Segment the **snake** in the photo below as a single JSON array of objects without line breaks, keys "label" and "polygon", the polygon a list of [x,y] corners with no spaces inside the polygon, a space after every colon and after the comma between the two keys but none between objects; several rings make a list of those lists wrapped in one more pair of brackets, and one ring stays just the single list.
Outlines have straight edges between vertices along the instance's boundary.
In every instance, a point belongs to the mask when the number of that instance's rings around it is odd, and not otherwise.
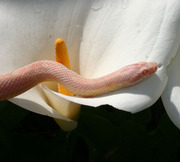
[{"label": "snake", "polygon": [[82,76],[73,71],[62,64],[54,61],[48,60],[42,60],[34,62],[14,71],[0,75],[0,101],[8,100],[23,93],[37,85],[42,82],[47,81],[56,81],[64,87],[75,95],[82,97],[93,97],[117,90],[117,89],[126,87],[131,86],[151,76],[156,72],[158,67],[157,63],[153,62],[140,62],[124,66],[118,70],[104,76],[89,79]]}]

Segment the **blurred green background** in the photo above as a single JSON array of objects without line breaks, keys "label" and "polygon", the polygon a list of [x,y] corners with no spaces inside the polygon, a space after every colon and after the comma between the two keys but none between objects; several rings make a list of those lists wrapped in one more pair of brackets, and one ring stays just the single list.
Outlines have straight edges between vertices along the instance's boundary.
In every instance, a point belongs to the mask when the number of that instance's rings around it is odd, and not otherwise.
[{"label": "blurred green background", "polygon": [[178,128],[176,128],[167,115],[160,99],[153,105],[153,106],[141,112],[134,114],[129,113],[115,109],[109,106],[102,106],[98,108],[94,108],[82,106],[78,128],[71,132],[63,132],[58,126],[52,118],[33,113],[25,110],[7,101],[0,103],[0,161],[7,161],[44,162],[48,161],[55,162],[110,162],[158,162],[176,162],[180,161],[180,132]]}]

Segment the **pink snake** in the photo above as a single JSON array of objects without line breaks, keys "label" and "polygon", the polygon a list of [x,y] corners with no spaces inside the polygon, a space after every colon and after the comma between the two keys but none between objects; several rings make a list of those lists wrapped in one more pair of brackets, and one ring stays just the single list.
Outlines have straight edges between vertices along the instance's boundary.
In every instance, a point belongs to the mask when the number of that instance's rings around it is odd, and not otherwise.
[{"label": "pink snake", "polygon": [[49,81],[53,80],[58,82],[67,89],[74,94],[79,96],[86,97],[91,97],[103,94],[125,87],[133,85],[149,77],[155,73],[158,67],[155,62],[141,62],[134,64],[128,65],[108,75],[99,78],[91,79],[86,79],[69,69],[63,65],[54,61],[42,60],[44,61],[38,61],[21,68],[15,71],[6,74],[0,75],[0,101],[7,100],[16,96],[26,91],[40,83],[45,81]]}]

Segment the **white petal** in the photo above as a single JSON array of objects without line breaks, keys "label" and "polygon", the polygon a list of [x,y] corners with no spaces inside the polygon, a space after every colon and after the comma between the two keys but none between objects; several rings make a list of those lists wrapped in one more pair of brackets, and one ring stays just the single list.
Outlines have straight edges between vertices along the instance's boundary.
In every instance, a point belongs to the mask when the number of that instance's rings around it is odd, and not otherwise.
[{"label": "white petal", "polygon": [[[166,84],[167,78],[165,74],[165,68],[162,67],[158,70],[157,75],[155,75],[149,79],[144,81],[140,84],[130,87],[118,90],[114,92],[106,94],[106,95],[89,98],[74,97],[68,96],[63,95],[51,90],[44,86],[42,86],[43,90],[47,93],[51,94],[54,98],[58,96],[76,103],[96,107],[101,105],[105,105],[107,104],[119,109],[127,111],[134,113],[142,110],[153,104],[159,97],[162,93]],[[151,85],[152,86],[147,86],[147,85]]]},{"label": "white petal", "polygon": [[[75,120],[77,120],[77,119],[79,115],[80,109],[80,105],[73,102],[69,102],[68,100],[54,96],[52,96],[49,92],[48,94],[45,90],[44,93],[46,95],[47,101],[48,104],[61,114],[68,118]],[[39,86],[42,87],[44,85],[48,85],[43,83],[43,84]],[[55,88],[52,88],[52,85],[50,88],[51,90]],[[56,85],[57,87],[57,82]],[[41,90],[43,90],[42,88]],[[49,86],[48,87],[49,89]]]},{"label": "white petal", "polygon": [[162,96],[162,100],[166,110],[170,118],[179,129],[180,127],[180,74],[179,70],[180,60],[180,47],[176,56],[170,65],[169,65],[167,73],[168,73],[168,82],[166,87]]},{"label": "white petal", "polygon": [[58,0],[50,1],[52,0],[42,1],[27,1],[16,0],[12,1],[5,1],[1,2],[0,19],[1,22],[0,27],[0,45],[1,73],[5,73],[21,67],[30,63],[34,61],[41,60],[45,59],[54,60],[54,43],[56,39],[60,37],[64,39],[67,44],[68,49],[70,56],[72,66],[77,72],[78,68],[78,62],[73,60],[77,60],[79,52],[80,40],[81,40],[83,25],[88,11],[87,8],[89,8],[89,1],[79,0],[76,1],[72,0]]},{"label": "white petal", "polygon": [[[161,1],[135,0],[137,1],[130,1],[126,8],[123,7],[122,1],[94,1],[92,8],[88,15],[84,30],[80,53],[80,74],[88,78],[98,77],[109,73],[116,70],[125,65],[140,61],[152,61],[156,62],[162,66],[153,77],[134,86],[117,91],[107,95],[93,98],[81,98],[64,96],[51,91],[50,93],[77,103],[93,106],[97,106],[105,104],[108,104],[120,109],[132,112],[137,112],[146,108],[153,104],[161,95],[167,82],[166,67],[170,63],[171,58],[175,56],[180,38],[178,34],[180,29],[179,30],[180,13],[179,15],[180,7],[180,1],[175,0]],[[43,88],[47,91],[49,89]]]},{"label": "white petal", "polygon": [[75,129],[77,126],[77,122],[73,120],[72,120],[67,117],[63,115],[62,115],[58,112],[48,105],[48,102],[46,97],[39,86],[35,86],[37,87],[33,88],[27,92],[23,93],[23,94],[9,100],[14,103],[16,103],[15,104],[33,112],[38,113],[40,114],[49,116],[54,118],[62,120],[61,121],[61,125],[60,125],[63,130],[68,131]]},{"label": "white petal", "polygon": [[[180,1],[176,0],[162,0],[158,1],[140,0],[130,0],[125,9],[123,6],[123,1],[116,0],[114,1],[109,1],[101,0],[101,9],[97,10],[92,9],[89,13],[84,29],[80,53],[80,74],[90,78],[104,75],[116,70],[125,65],[141,61],[154,61],[162,64],[166,66],[177,51],[178,45],[177,47],[178,42],[177,31],[179,31]],[[94,1],[94,6],[99,5],[99,1]]]}]

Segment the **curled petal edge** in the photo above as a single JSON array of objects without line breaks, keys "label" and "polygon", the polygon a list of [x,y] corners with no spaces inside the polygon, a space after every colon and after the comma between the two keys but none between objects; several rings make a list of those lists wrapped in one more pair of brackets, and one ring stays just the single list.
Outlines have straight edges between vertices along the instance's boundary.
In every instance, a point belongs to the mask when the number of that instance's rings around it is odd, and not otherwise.
[{"label": "curled petal edge", "polygon": [[41,85],[41,88],[47,93],[55,97],[63,98],[70,101],[80,104],[90,106],[97,107],[101,105],[110,105],[118,109],[131,112],[131,113],[135,113],[140,111],[150,106],[158,100],[158,99],[161,95],[166,85],[167,81],[166,68],[162,66],[162,67],[158,69],[157,74],[146,80],[145,80],[140,83],[136,85],[118,90],[104,95],[91,98],[84,98],[76,96],[75,97],[63,95],[51,90],[45,86]]},{"label": "curled petal edge", "polygon": [[25,109],[39,114],[44,115],[51,117],[52,117],[61,121],[60,127],[65,131],[70,131],[76,128],[78,124],[76,121],[72,120],[65,116],[61,114],[55,110],[50,106],[48,105],[45,97],[39,86],[37,86],[24,93],[23,94],[13,98],[9,100],[11,102],[19,106],[24,108]]}]

